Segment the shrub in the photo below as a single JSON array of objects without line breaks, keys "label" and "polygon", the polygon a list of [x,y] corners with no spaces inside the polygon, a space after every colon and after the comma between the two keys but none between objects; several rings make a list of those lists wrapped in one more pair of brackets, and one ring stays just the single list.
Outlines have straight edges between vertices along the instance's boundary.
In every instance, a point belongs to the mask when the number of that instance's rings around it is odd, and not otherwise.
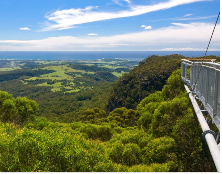
[{"label": "shrub", "polygon": [[22,125],[28,121],[29,120],[34,121],[38,108],[38,106],[36,102],[28,99],[24,97],[23,98],[19,97],[15,99],[10,95],[6,92],[0,91],[0,120],[3,122],[10,122],[15,124]]},{"label": "shrub", "polygon": [[117,142],[111,145],[114,147],[112,148],[110,153],[109,156],[113,162],[118,163],[122,163],[122,154],[124,149],[124,145],[121,143]]},{"label": "shrub", "polygon": [[107,141],[111,139],[112,138],[112,134],[111,129],[109,126],[103,125],[104,126],[99,126],[98,128],[98,132],[97,130],[98,134],[97,135],[100,140],[103,141]]},{"label": "shrub", "polygon": [[156,164],[154,163],[148,166],[143,164],[139,165],[136,165],[129,168],[129,172],[169,172],[170,169],[167,163],[165,164]]},{"label": "shrub", "polygon": [[126,145],[125,145],[122,155],[123,164],[130,166],[137,164],[141,163],[140,162],[141,151],[139,147],[135,144],[128,144]]},{"label": "shrub", "polygon": [[112,136],[112,132],[110,127],[106,125],[102,125],[100,126],[91,124],[87,124],[80,127],[80,132],[82,133],[86,133],[90,139],[94,139],[92,140],[98,139],[102,141],[106,141],[110,140]]},{"label": "shrub", "polygon": [[173,139],[169,137],[160,137],[162,138],[157,138],[150,141],[147,145],[142,151],[142,157],[143,161],[145,164],[158,163],[165,163],[172,160],[171,157],[173,157],[173,155],[171,155],[171,151],[172,153],[174,146],[175,148],[175,143],[174,139]]}]

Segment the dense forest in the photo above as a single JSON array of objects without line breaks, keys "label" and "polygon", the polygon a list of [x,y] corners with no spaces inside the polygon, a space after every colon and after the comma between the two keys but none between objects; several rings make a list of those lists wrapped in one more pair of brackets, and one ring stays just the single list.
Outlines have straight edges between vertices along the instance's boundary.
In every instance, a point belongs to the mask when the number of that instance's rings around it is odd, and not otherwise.
[{"label": "dense forest", "polygon": [[[106,109],[109,112],[118,107],[125,107],[128,109],[135,109],[138,104],[142,101],[142,99],[156,91],[160,91],[166,83],[166,81],[172,73],[174,71],[181,66],[181,59],[185,59],[185,57],[181,55],[175,54],[176,55],[157,56],[153,55],[148,57],[139,63],[139,65],[128,73],[124,74],[123,77],[119,78],[112,88],[110,94],[109,100]],[[215,56],[208,56],[204,59],[215,59],[219,62],[219,58]],[[203,59],[203,57],[199,57],[198,59]]]},{"label": "dense forest", "polygon": [[[180,77],[180,59],[184,57],[180,55],[162,56],[150,56],[115,82],[102,82],[93,89],[80,91],[74,94],[66,94],[59,92],[50,92],[50,87],[44,86],[39,87],[32,84],[23,84],[20,79],[1,82],[1,89],[5,88],[0,93],[0,171],[5,172],[9,171],[13,172],[45,172],[49,171],[56,172],[87,172],[91,171],[96,172],[204,172],[216,171],[210,155],[200,137],[202,132]],[[54,116],[46,116],[56,113],[53,109],[60,111]],[[20,91],[15,91],[13,86],[20,87]],[[7,88],[6,84],[12,83]],[[111,101],[116,102],[113,106]],[[13,96],[9,94],[14,92]]]},{"label": "dense forest", "polygon": [[156,91],[160,91],[165,84],[167,80],[174,70],[175,71],[181,64],[181,59],[185,58],[184,56],[180,55],[158,56],[153,55],[148,57],[140,62],[138,66],[130,71],[130,73],[126,74],[116,82],[112,89],[110,97],[107,106],[107,111],[109,112],[118,107],[125,107],[129,109],[135,109],[138,103],[144,98],[150,94]]}]

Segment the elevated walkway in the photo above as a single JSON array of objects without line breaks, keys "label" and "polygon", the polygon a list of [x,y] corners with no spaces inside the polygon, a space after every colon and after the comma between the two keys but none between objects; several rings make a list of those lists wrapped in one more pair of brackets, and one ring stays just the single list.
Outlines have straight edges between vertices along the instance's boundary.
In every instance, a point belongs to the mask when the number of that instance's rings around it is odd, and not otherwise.
[{"label": "elevated walkway", "polygon": [[[189,59],[182,59],[181,70],[181,79],[185,84],[185,88],[191,101],[199,122],[203,131],[202,137],[207,143],[213,159],[216,167],[219,172],[220,170],[220,149],[218,144],[220,132],[220,63],[215,63],[215,59],[211,60]],[[218,134],[211,130],[208,125],[209,121],[212,121],[213,124],[215,124],[218,130]],[[206,115],[206,118],[203,116]]]}]

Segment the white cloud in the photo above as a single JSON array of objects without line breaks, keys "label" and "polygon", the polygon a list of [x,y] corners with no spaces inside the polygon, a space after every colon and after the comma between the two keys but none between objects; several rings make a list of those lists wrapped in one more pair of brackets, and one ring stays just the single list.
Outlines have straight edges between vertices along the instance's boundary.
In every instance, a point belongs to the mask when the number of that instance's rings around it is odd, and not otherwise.
[{"label": "white cloud", "polygon": [[[124,5],[120,2],[121,0],[112,0],[114,3],[120,6],[122,6]],[[129,4],[133,3],[129,0],[122,0],[123,1],[127,2]]]},{"label": "white cloud", "polygon": [[187,14],[182,17],[187,17],[192,15],[194,14]]},{"label": "white cloud", "polygon": [[[158,3],[159,4],[147,5],[130,5],[128,10],[125,10],[113,12],[99,11],[95,11],[96,7],[94,7],[90,6],[83,9],[80,8],[76,9],[74,8],[62,10],[58,10],[55,12],[48,14],[44,17],[48,19],[48,21],[53,22],[54,23],[47,23],[46,27],[42,29],[42,31],[59,30],[67,29],[72,28],[76,25],[86,23],[105,20],[117,18],[121,18],[135,16],[155,11],[167,9],[181,5],[197,2],[204,1],[209,1],[207,0],[167,0],[169,1]],[[113,0],[114,2],[119,3],[119,1],[117,0]],[[124,1],[128,2],[132,1],[126,0]]]},{"label": "white cloud", "polygon": [[[166,48],[160,50],[162,51],[206,51],[206,48],[195,48],[187,47],[185,48]],[[216,48],[211,49],[211,48],[207,50],[212,51],[220,51],[220,49],[214,49]]]},{"label": "white cloud", "polygon": [[153,28],[150,26],[148,26],[144,28],[147,29],[145,30]]},{"label": "white cloud", "polygon": [[111,46],[128,46],[130,44],[108,44]]},{"label": "white cloud", "polygon": [[123,0],[129,4],[133,3],[129,0]]},{"label": "white cloud", "polygon": [[120,3],[119,0],[111,0],[116,4],[121,6],[124,5]]},{"label": "white cloud", "polygon": [[21,30],[32,30],[27,27],[25,27],[23,28],[18,28]]},{"label": "white cloud", "polygon": [[90,33],[86,35],[92,36],[95,36],[99,34],[94,33]]},{"label": "white cloud", "polygon": [[191,20],[198,20],[205,19],[214,18],[218,16],[216,15],[210,16],[200,17],[186,18],[189,17],[185,15],[181,17],[169,18],[164,19],[152,20],[152,22],[156,21],[169,20],[176,20],[180,21]]},{"label": "white cloud", "polygon": [[[124,51],[155,50],[161,50],[165,49],[172,50],[191,50],[206,49],[210,37],[213,29],[214,23],[190,23],[186,24],[180,23],[174,23],[168,27],[151,30],[145,30],[141,32],[122,34],[123,35],[103,36],[99,36],[95,38],[90,36],[82,37],[65,36],[55,37],[51,37],[40,40],[0,40],[0,51],[66,51],[91,51],[120,50]],[[220,24],[218,24],[215,31],[210,47],[211,50],[220,50]]]},{"label": "white cloud", "polygon": [[180,21],[187,20],[194,20],[207,19],[217,17],[217,15],[212,16],[201,17],[187,18],[178,18],[174,20],[176,20]]},{"label": "white cloud", "polygon": [[142,25],[141,27],[145,29],[145,30],[153,28],[150,26]]}]

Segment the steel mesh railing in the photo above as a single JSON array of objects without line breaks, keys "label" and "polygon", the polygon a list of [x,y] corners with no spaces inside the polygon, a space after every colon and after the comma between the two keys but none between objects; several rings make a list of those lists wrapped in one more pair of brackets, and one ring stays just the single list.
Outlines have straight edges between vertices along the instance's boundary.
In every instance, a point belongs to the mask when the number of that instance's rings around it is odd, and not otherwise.
[{"label": "steel mesh railing", "polygon": [[[196,95],[202,103],[204,107],[208,112],[211,117],[213,122],[217,127],[220,131],[220,63],[208,62],[192,61],[184,59],[182,60],[181,69],[181,79],[189,86],[193,89],[192,93],[196,93]],[[190,76],[188,76],[188,65],[190,68]]]}]

